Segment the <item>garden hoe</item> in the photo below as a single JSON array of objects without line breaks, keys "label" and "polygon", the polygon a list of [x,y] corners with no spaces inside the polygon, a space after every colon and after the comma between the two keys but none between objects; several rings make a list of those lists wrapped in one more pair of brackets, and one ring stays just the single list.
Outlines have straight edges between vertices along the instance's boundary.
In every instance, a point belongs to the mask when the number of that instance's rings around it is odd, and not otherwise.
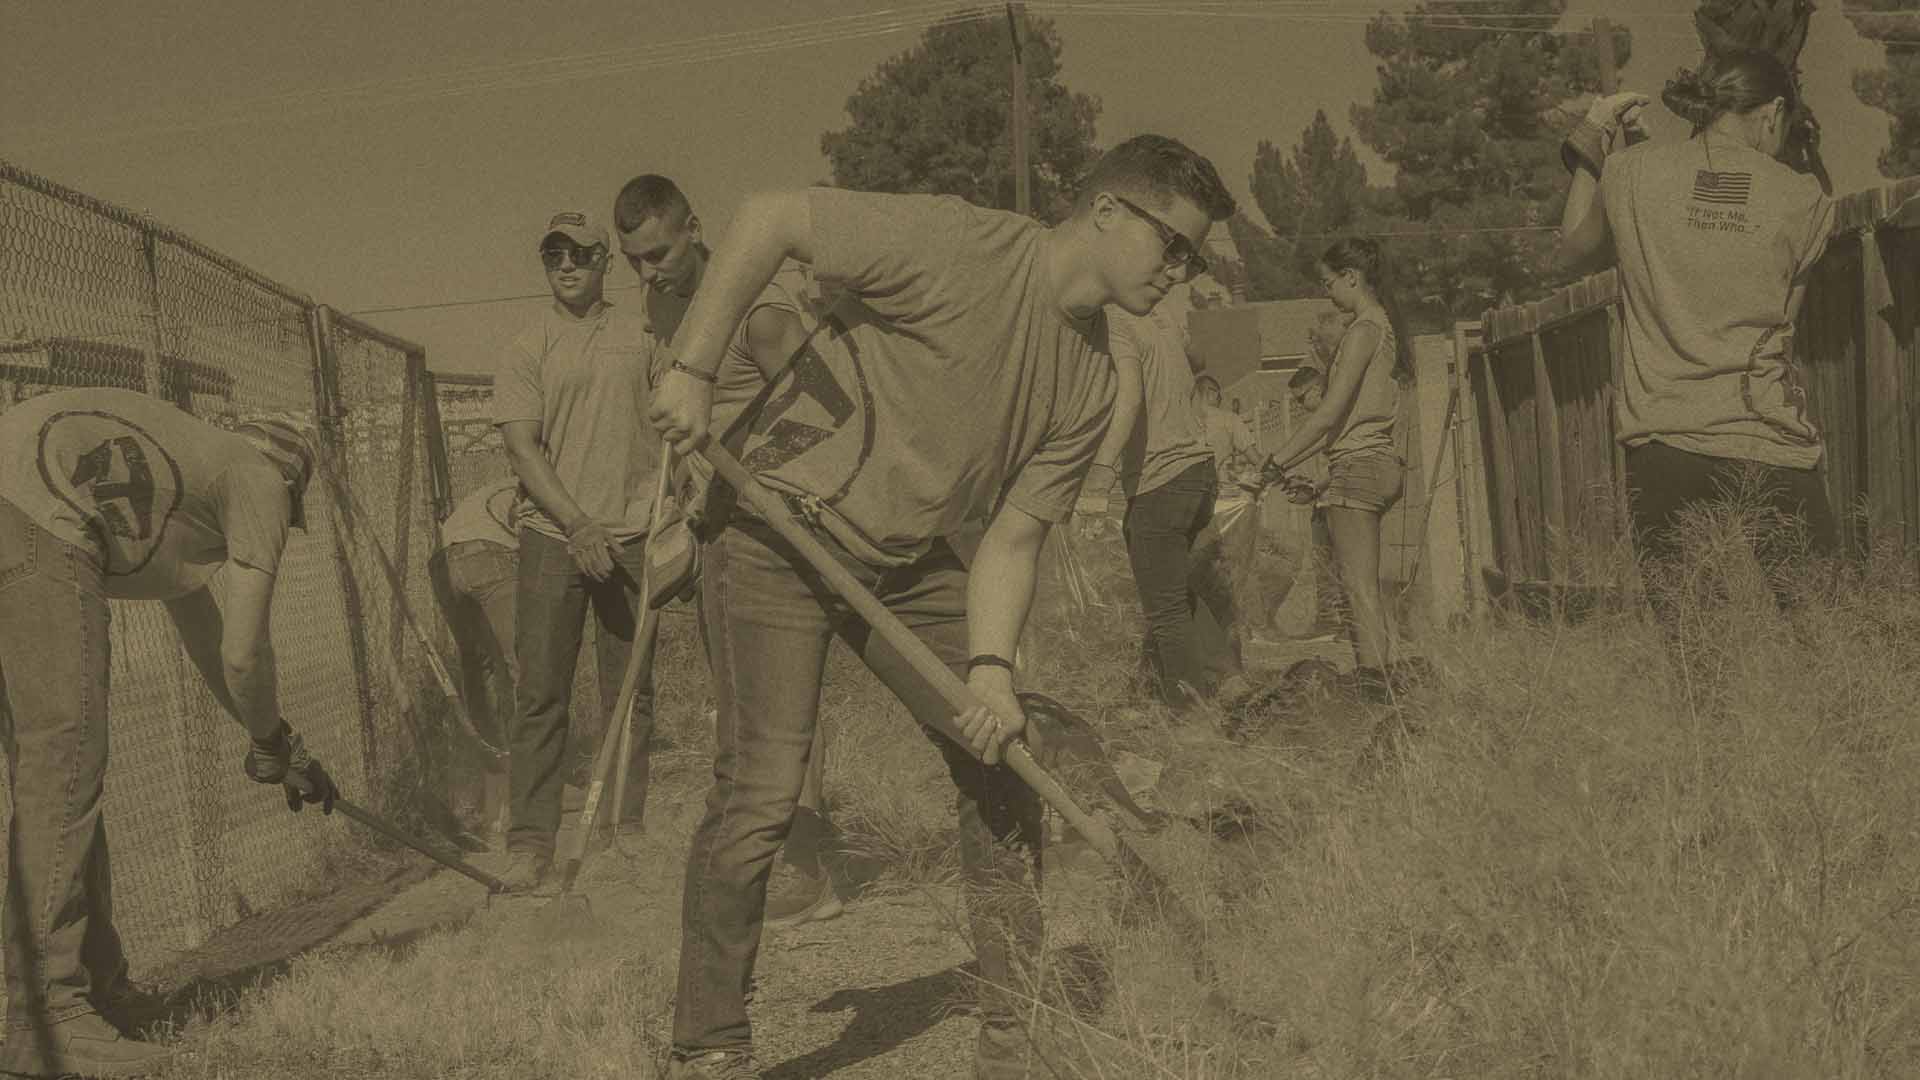
[{"label": "garden hoe", "polygon": [[[632,747],[631,712],[639,678],[655,651],[661,611],[649,603],[650,565],[643,565],[636,606],[644,613],[636,630],[618,695],[592,768],[592,774],[577,821],[565,844],[567,848],[559,869],[559,892],[547,906],[545,917],[551,932],[563,933],[578,925],[576,913],[589,923],[594,921],[586,895],[574,892],[574,885],[587,853],[602,798],[613,770],[616,753],[626,755]],[[670,479],[670,459],[661,461],[646,544],[652,541],[653,526],[662,520]]]},{"label": "garden hoe", "polygon": [[[1206,950],[1204,925],[1166,880],[1100,818],[1088,813],[1057,778],[1043,768],[1023,741],[1016,739],[1004,746],[1003,761],[1092,846],[1117,867],[1132,894],[1150,909],[1162,913],[1195,957],[1197,973],[1208,986],[1207,1009],[1227,1020],[1240,1032],[1272,1032],[1276,1024],[1233,1007],[1218,988],[1217,974]],[[763,486],[728,450],[714,441],[701,451],[722,479],[735,488],[764,520],[789,542],[844,600],[914,667],[917,674],[940,693],[954,713],[938,726],[942,734],[965,746],[955,719],[979,703],[944,663],[834,558],[809,530],[796,521],[780,498]]]}]

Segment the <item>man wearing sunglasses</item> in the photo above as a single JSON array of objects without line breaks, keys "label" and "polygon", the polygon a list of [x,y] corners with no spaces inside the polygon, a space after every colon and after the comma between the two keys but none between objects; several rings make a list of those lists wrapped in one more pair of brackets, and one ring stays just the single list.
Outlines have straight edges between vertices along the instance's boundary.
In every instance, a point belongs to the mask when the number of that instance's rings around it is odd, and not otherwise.
[{"label": "man wearing sunglasses", "polygon": [[[689,854],[671,1071],[673,1080],[749,1080],[755,1076],[745,996],[760,938],[769,869],[787,833],[802,786],[830,639],[839,635],[912,712],[940,749],[956,786],[965,895],[980,977],[975,1076],[995,1080],[1042,1074],[1020,1025],[1020,992],[1032,985],[1041,937],[1035,857],[1042,824],[1038,799],[1000,760],[1002,747],[1025,730],[1011,663],[1033,599],[1038,559],[1050,527],[1068,518],[1109,424],[1115,391],[1105,307],[1144,315],[1193,270],[1199,242],[1234,206],[1211,163],[1175,140],[1147,134],[1111,149],[1084,180],[1072,218],[1054,227],[950,197],[875,194],[822,188],[756,195],[740,206],[676,337],[674,364],[657,385],[651,423],[684,453],[707,443],[717,374],[735,329],[785,259],[803,261],[841,300],[741,444],[743,463],[789,503],[845,568],[962,678],[980,704],[956,719],[937,693],[766,524],[741,509],[706,545],[702,600],[719,708],[714,784]],[[975,518],[989,522],[968,559],[947,540]],[[936,725],[957,726],[964,742],[932,734]]]},{"label": "man wearing sunglasses", "polygon": [[[596,658],[601,708],[611,714],[636,630],[636,603],[660,442],[642,418],[648,405],[648,376],[657,345],[641,312],[607,304],[603,287],[610,247],[606,229],[580,211],[554,214],[540,236],[538,250],[553,301],[506,349],[494,376],[493,414],[523,494],[515,513],[520,549],[516,595],[515,649],[519,676],[510,749],[511,863],[502,880],[520,890],[536,888],[551,865],[565,781],[591,753],[569,753],[571,692],[588,607],[597,619]],[[615,811],[628,820],[638,819],[646,796],[652,715],[652,673],[641,671],[633,703],[635,731],[627,804]]]}]

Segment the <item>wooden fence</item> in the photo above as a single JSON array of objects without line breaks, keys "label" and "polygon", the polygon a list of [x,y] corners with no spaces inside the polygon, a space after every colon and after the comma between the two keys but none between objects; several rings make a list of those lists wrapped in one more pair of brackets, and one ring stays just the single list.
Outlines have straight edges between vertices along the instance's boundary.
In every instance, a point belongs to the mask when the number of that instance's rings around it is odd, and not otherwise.
[{"label": "wooden fence", "polygon": [[[1623,451],[1614,438],[1614,402],[1624,359],[1621,294],[1614,270],[1572,284],[1535,303],[1490,311],[1480,326],[1462,325],[1456,347],[1468,359],[1460,444],[1456,448],[1467,572],[1492,568],[1513,581],[1577,583],[1588,565],[1577,553],[1604,550],[1628,536]],[[1920,362],[1914,337],[1920,303],[1920,176],[1842,198],[1828,249],[1813,269],[1796,327],[1797,352],[1806,368],[1810,405],[1827,443],[1823,471],[1847,546],[1890,541],[1920,549],[1920,478],[1916,469],[1916,428],[1920,428]]]}]

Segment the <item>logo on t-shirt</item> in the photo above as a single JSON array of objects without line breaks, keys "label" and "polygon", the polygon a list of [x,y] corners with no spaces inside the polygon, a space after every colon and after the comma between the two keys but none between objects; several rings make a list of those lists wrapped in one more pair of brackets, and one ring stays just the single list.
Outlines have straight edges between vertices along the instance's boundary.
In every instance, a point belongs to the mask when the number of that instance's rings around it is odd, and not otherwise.
[{"label": "logo on t-shirt", "polygon": [[[109,577],[138,573],[152,557],[181,498],[182,478],[178,463],[144,429],[122,417],[101,411],[63,411],[51,415],[41,427],[38,452],[39,472],[49,491],[79,514],[100,539]],[[81,449],[63,466],[60,450],[77,446]]]},{"label": "logo on t-shirt", "polygon": [[1692,194],[1694,201],[1726,205],[1746,205],[1751,194],[1752,174],[1745,172],[1720,172],[1697,169]]},{"label": "logo on t-shirt", "polygon": [[[794,358],[787,371],[767,389],[772,394],[750,425],[741,460],[748,472],[767,475],[801,458],[812,493],[830,504],[843,497],[863,469],[874,447],[873,395],[862,366],[859,349],[839,315],[830,315],[823,320]],[[824,351],[815,346],[823,332],[830,343]]]}]

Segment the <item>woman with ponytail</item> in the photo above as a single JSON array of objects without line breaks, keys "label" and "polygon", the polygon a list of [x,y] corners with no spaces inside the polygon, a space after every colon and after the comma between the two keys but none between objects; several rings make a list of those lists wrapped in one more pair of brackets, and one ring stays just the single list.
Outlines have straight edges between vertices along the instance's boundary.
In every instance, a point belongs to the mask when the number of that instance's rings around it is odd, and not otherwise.
[{"label": "woman with ponytail", "polygon": [[[1682,73],[1667,85],[1661,99],[1693,128],[1690,139],[1613,149],[1649,98],[1628,92],[1602,98],[1564,143],[1563,159],[1572,173],[1557,257],[1569,269],[1617,263],[1624,299],[1625,367],[1616,402],[1616,435],[1624,445],[1636,543],[1643,558],[1670,559],[1680,548],[1674,527],[1686,507],[1719,498],[1757,468],[1773,511],[1804,522],[1815,552],[1831,552],[1837,540],[1834,519],[1821,474],[1823,437],[1811,419],[1793,348],[1793,327],[1809,270],[1825,248],[1835,209],[1816,179],[1783,165],[1801,107],[1790,71],[1770,53],[1740,52],[1709,56],[1697,71]],[[1774,531],[1769,546],[1792,534]]]},{"label": "woman with ponytail", "polygon": [[1387,675],[1391,642],[1379,581],[1382,518],[1401,493],[1406,462],[1398,455],[1395,428],[1402,386],[1412,375],[1386,263],[1377,242],[1363,238],[1347,238],[1328,247],[1317,267],[1320,283],[1337,308],[1350,319],[1334,357],[1322,399],[1283,446],[1267,459],[1265,470],[1282,476],[1324,449],[1329,479],[1318,501],[1324,506],[1353,631],[1357,680],[1363,693],[1373,700],[1386,702],[1393,696]]}]

